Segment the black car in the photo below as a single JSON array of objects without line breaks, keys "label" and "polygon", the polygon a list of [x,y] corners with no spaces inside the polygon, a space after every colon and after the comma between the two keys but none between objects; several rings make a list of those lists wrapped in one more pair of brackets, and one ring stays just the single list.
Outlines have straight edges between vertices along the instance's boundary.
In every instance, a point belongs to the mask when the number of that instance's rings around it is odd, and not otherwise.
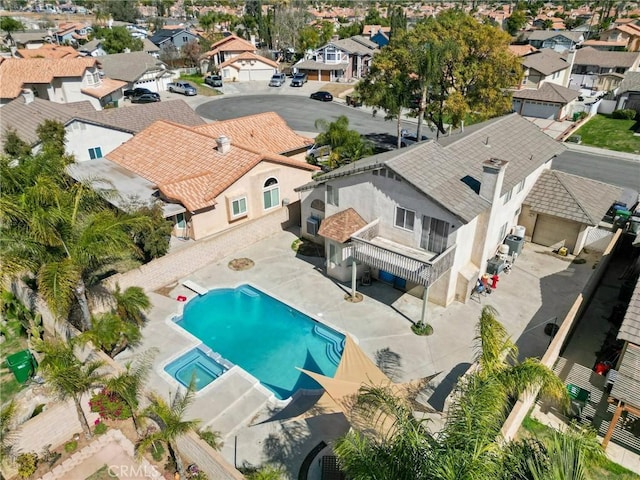
[{"label": "black car", "polygon": [[160,98],[159,95],[152,93],[143,93],[141,94],[136,96],[132,96],[131,99],[131,103],[149,103],[160,102]]},{"label": "black car", "polygon": [[131,98],[139,96],[145,94],[150,94],[155,96],[159,98],[159,94],[150,90],[146,88],[136,88],[132,89],[128,89],[124,91],[124,97],[127,98]]},{"label": "black car", "polygon": [[308,77],[306,73],[296,73],[293,77],[291,81],[290,86],[295,87],[302,87],[304,83],[306,83],[308,79]]},{"label": "black car", "polygon": [[310,97],[312,99],[321,101],[325,102],[329,102],[333,100],[333,97],[331,93],[326,91],[319,91],[311,94]]},{"label": "black car", "polygon": [[221,76],[219,75],[208,75],[204,80],[205,84],[206,84],[213,87],[222,87],[223,85],[223,81]]}]

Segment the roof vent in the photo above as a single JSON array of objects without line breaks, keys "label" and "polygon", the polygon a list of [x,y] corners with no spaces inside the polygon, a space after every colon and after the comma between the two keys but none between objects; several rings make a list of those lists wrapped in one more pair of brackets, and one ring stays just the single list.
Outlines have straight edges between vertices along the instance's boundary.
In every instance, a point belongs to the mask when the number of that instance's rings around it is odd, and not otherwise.
[{"label": "roof vent", "polygon": [[35,98],[35,96],[34,92],[30,89],[26,89],[22,90],[22,95],[25,104],[29,104],[33,102]]},{"label": "roof vent", "polygon": [[216,139],[218,153],[225,154],[230,151],[231,145],[230,140],[227,136],[222,135]]},{"label": "roof vent", "polygon": [[490,138],[488,135],[484,144],[486,147],[490,147],[490,141],[489,143]]}]

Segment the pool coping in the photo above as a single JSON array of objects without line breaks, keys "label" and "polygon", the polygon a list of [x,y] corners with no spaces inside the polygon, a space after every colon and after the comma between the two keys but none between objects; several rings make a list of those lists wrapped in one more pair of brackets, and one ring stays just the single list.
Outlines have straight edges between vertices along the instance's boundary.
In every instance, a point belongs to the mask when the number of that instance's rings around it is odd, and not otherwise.
[{"label": "pool coping", "polygon": [[349,335],[355,343],[359,344],[357,337],[343,329],[329,322],[324,321],[322,314],[314,315],[290,303],[276,294],[249,281],[244,281],[231,284],[217,284],[213,286],[202,286],[208,290],[203,294],[198,294],[194,292],[184,300],[177,300],[176,311],[165,318],[165,323],[172,329],[187,338],[191,339],[194,343],[178,352],[159,364],[157,372],[168,383],[179,388],[184,388],[183,384],[166,372],[164,367],[202,345],[234,366],[224,372],[203,388],[194,392],[194,397],[200,397],[209,392],[216,384],[220,385],[221,380],[225,378],[230,371],[240,375],[249,381],[253,383],[253,387],[265,395],[268,402],[272,402],[274,406],[283,407],[289,404],[297,394],[307,392],[319,392],[323,389],[299,389],[290,396],[284,399],[277,398],[273,391],[264,386],[259,379],[248,372],[238,365],[233,363],[205,344],[198,338],[176,323],[176,319],[183,316],[185,305],[194,298],[200,297],[213,290],[222,289],[237,289],[242,286],[247,285],[302,313],[316,322],[340,333],[345,336]]}]

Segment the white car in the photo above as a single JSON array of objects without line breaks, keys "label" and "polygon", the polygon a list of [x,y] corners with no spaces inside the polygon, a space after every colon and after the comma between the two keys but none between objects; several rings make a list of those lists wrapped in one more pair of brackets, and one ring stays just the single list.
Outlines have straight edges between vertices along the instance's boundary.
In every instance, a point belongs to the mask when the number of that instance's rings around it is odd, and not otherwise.
[{"label": "white car", "polygon": [[314,144],[307,150],[306,155],[314,159],[321,159],[327,157],[331,154],[331,147],[328,145],[320,145]]}]

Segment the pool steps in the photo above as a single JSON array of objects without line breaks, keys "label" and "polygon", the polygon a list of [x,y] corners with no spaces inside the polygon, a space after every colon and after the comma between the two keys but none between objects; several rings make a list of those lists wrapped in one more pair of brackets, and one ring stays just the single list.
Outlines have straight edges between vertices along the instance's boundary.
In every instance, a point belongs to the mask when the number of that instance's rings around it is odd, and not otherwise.
[{"label": "pool steps", "polygon": [[249,297],[259,297],[260,295],[252,289],[251,288],[246,286],[243,286],[239,288],[239,292]]},{"label": "pool steps", "polygon": [[196,347],[206,355],[211,358],[225,368],[225,371],[231,369],[236,364],[234,364],[223,357],[218,353],[214,351],[203,343],[202,343]]},{"label": "pool steps", "polygon": [[346,339],[343,335],[318,323],[314,327],[314,333],[327,340],[326,353],[329,360],[337,366],[339,364],[345,344]]}]

